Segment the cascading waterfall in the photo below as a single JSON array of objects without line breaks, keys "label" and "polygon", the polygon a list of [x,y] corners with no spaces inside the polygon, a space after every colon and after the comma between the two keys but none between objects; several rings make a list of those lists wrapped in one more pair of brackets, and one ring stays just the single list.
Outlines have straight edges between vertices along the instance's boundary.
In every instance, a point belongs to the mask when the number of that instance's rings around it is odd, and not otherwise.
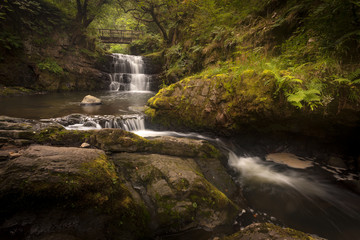
[{"label": "cascading waterfall", "polygon": [[113,115],[97,116],[89,116],[83,115],[76,114],[70,115],[62,118],[52,119],[55,121],[63,125],[66,129],[71,130],[88,130],[92,129],[113,128],[117,128],[122,129],[128,131],[140,131],[145,129],[145,123],[144,116],[136,114],[132,115],[112,116]]},{"label": "cascading waterfall", "polygon": [[144,62],[141,56],[128,55],[120,54],[112,54],[113,58],[113,63],[112,61],[111,68],[112,72],[110,75],[111,82],[110,85],[110,91],[150,91],[150,82],[151,76],[146,74],[144,70]]}]

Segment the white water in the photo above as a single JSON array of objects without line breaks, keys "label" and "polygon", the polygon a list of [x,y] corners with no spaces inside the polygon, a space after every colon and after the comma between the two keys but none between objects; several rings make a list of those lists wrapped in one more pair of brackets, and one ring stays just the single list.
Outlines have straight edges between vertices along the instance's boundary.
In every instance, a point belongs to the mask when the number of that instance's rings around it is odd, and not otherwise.
[{"label": "white water", "polygon": [[311,202],[316,203],[317,200],[321,199],[351,217],[358,219],[360,219],[360,215],[357,206],[349,204],[350,203],[343,200],[345,199],[357,199],[360,203],[360,198],[356,195],[332,185],[322,182],[320,178],[307,174],[306,171],[296,171],[289,169],[283,172],[276,171],[272,166],[277,166],[275,165],[269,165],[267,162],[263,161],[258,157],[238,156],[233,152],[229,151],[228,165],[238,172],[239,172],[243,183],[245,184],[258,183],[267,183],[291,188]]},{"label": "white water", "polygon": [[[145,130],[145,122],[143,116],[136,114],[131,115],[113,116],[108,115],[104,116],[85,116],[78,118],[78,121],[74,124],[69,125],[64,127],[68,130],[90,130],[106,128],[117,128],[122,129],[128,131],[138,131]],[[58,119],[52,119],[58,122],[63,118]],[[66,122],[66,116],[65,119]]]},{"label": "white water", "polygon": [[[107,119],[104,127],[119,128],[129,131],[143,137],[151,137],[168,136],[183,137],[207,140],[227,150],[229,155],[228,160],[228,166],[238,173],[237,181],[239,182],[245,192],[250,191],[248,199],[253,208],[263,208],[262,211],[268,211],[273,215],[283,217],[285,222],[289,222],[290,226],[301,230],[326,236],[330,239],[352,239],[350,236],[355,230],[358,223],[360,224],[360,209],[358,205],[360,198],[359,196],[328,182],[307,170],[297,170],[289,168],[280,170],[275,168],[280,165],[275,163],[262,160],[262,158],[254,156],[237,155],[229,148],[227,144],[217,138],[215,139],[195,133],[182,133],[171,131],[153,131],[145,129],[144,118],[138,115],[134,115],[126,118],[116,117]],[[99,128],[101,120],[91,118],[90,121],[96,122],[96,126],[92,129]],[[79,127],[84,130],[89,128]],[[265,203],[265,208],[261,203]],[[352,232],[347,235],[347,231]]]},{"label": "white water", "polygon": [[111,82],[109,87],[111,91],[150,91],[150,78],[152,77],[144,73],[144,62],[141,56],[137,56],[120,54],[112,54],[113,58],[113,61],[111,66],[112,72],[110,75]]}]

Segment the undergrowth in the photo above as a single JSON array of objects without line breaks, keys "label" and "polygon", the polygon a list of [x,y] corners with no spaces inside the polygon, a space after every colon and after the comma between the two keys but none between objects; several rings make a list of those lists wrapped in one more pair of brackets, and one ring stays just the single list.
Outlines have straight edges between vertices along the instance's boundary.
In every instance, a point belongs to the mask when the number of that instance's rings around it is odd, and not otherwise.
[{"label": "undergrowth", "polygon": [[[183,20],[183,25],[179,25],[179,30],[182,34],[165,50],[166,61],[164,86],[187,76],[192,75],[204,78],[220,74],[236,79],[246,70],[253,70],[258,74],[270,75],[272,80],[276,82],[273,96],[281,101],[286,101],[298,109],[308,108],[313,111],[320,106],[326,107],[332,102],[336,101],[339,111],[348,103],[354,106],[360,105],[360,66],[359,61],[360,37],[360,1],[304,0],[277,1],[273,0],[261,1],[255,0],[250,2],[241,0],[231,1],[216,1],[208,0],[204,4],[197,2],[196,6],[197,10],[196,18]],[[264,85],[269,84],[268,80],[264,80]]]}]

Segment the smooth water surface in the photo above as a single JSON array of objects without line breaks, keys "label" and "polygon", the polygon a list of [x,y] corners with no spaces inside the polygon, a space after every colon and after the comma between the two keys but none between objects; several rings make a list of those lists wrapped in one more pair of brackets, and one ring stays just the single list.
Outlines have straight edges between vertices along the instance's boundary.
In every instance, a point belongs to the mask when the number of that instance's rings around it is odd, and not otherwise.
[{"label": "smooth water surface", "polygon": [[[52,93],[39,95],[8,97],[0,98],[0,115],[4,115],[12,117],[18,117],[32,119],[39,119],[60,117],[75,113],[80,113],[90,115],[123,115],[136,113],[142,110],[149,98],[155,95],[155,92],[145,91],[105,91],[101,92],[80,92],[58,93]],[[103,103],[102,105],[92,106],[80,106],[80,103],[84,97],[89,94],[101,99]]]}]

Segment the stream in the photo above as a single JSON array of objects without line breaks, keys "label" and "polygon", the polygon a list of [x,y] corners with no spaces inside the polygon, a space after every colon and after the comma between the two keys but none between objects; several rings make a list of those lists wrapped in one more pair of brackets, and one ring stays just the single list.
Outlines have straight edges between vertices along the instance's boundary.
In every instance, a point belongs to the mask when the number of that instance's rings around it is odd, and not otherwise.
[{"label": "stream", "polygon": [[[245,215],[249,213],[253,216],[260,216],[251,218],[251,222],[262,221],[274,222],[281,225],[330,239],[357,239],[360,234],[360,196],[339,185],[333,175],[326,171],[319,165],[314,165],[304,169],[297,169],[282,164],[266,161],[266,156],[256,151],[245,151],[241,146],[237,146],[231,139],[222,139],[205,136],[195,133],[182,133],[170,131],[155,131],[146,128],[143,112],[143,107],[149,98],[156,94],[149,90],[149,76],[144,72],[141,57],[115,54],[112,64],[113,72],[111,76],[112,81],[109,87],[109,91],[95,92],[55,93],[40,95],[2,98],[0,102],[0,115],[34,119],[51,119],[62,124],[68,129],[121,128],[135,133],[146,138],[161,136],[173,136],[207,140],[228,152],[228,169],[233,178],[241,188],[249,206],[246,210],[241,211],[235,224],[239,229],[251,223],[245,223]],[[208,239],[208,235],[202,230],[177,236],[169,236],[162,239]],[[84,96],[89,94],[94,95],[102,100],[104,104],[96,106],[80,106],[79,104]],[[306,159],[311,159],[312,156],[301,156]]]}]

